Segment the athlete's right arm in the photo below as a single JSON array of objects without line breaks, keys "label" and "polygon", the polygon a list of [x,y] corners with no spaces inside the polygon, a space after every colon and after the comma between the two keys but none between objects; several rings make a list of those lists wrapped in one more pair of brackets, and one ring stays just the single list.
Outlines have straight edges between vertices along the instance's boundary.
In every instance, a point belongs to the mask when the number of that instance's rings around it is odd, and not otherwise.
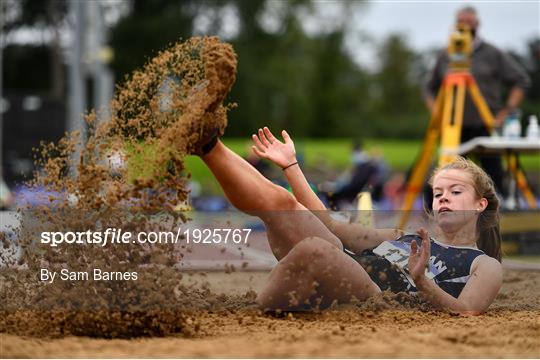
[{"label": "athlete's right arm", "polygon": [[264,129],[259,129],[258,135],[252,136],[255,145],[253,149],[256,154],[273,162],[282,168],[294,194],[297,201],[313,212],[328,228],[334,234],[340,239],[346,248],[356,253],[360,253],[364,250],[374,248],[384,241],[389,240],[393,240],[404,234],[401,230],[391,229],[378,229],[370,228],[360,224],[344,222],[336,220],[330,216],[331,211],[327,209],[312,189],[300,167],[297,162],[294,144],[292,140],[285,130],[282,133],[284,143],[275,138],[266,126]]},{"label": "athlete's right arm", "polygon": [[319,218],[328,229],[341,240],[345,248],[358,254],[365,250],[374,248],[384,241],[396,239],[403,235],[403,231],[395,229],[377,229],[368,227],[359,223],[350,223],[334,219],[331,215],[331,210],[327,209],[318,197],[313,191],[299,166],[296,165],[289,168],[284,171],[286,177],[297,200]]},{"label": "athlete's right arm", "polygon": [[323,211],[327,209],[311,188],[300,167],[296,158],[294,143],[286,131],[282,131],[284,142],[277,140],[267,127],[263,129],[259,129],[258,134],[252,136],[254,144],[253,150],[259,157],[267,159],[271,161],[283,169],[284,174],[288,181],[297,200],[309,210],[318,210]]}]

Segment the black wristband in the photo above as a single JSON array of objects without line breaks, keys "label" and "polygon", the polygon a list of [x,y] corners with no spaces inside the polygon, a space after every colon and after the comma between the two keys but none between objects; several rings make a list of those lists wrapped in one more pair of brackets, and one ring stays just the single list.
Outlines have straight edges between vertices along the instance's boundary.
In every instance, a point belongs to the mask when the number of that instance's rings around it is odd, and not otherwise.
[{"label": "black wristband", "polygon": [[290,167],[298,164],[298,161],[297,161],[293,163],[288,165],[287,166],[282,168],[282,172],[283,171]]}]

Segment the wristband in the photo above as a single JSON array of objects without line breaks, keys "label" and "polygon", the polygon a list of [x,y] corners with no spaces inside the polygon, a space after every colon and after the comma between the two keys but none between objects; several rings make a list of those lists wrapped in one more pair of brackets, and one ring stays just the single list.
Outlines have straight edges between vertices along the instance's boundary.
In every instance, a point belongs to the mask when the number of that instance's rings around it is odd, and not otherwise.
[{"label": "wristband", "polygon": [[282,172],[283,171],[289,168],[290,167],[298,164],[298,161],[297,161],[293,163],[288,165],[287,166],[282,168]]}]

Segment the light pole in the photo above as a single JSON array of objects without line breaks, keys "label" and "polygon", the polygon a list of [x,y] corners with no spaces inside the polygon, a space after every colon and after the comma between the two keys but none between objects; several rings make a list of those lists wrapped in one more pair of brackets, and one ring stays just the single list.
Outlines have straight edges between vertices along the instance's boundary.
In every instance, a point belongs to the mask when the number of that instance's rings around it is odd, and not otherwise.
[{"label": "light pole", "polygon": [[[85,92],[81,61],[83,52],[83,43],[84,39],[83,32],[85,19],[84,18],[82,0],[70,0],[69,5],[70,13],[74,22],[74,27],[72,43],[69,61],[69,77],[67,123],[67,132],[80,131],[80,140],[76,145],[75,152],[72,159],[73,166],[79,158],[85,136],[84,123],[82,116],[85,109]],[[70,170],[73,175],[76,171],[76,167],[72,166]]]}]

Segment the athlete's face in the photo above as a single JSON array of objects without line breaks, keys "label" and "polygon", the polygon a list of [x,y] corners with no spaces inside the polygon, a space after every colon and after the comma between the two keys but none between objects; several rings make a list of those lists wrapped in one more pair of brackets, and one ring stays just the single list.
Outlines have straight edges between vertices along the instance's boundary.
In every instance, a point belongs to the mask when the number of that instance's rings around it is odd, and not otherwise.
[{"label": "athlete's face", "polygon": [[471,175],[464,171],[454,169],[440,170],[436,175],[433,181],[433,201],[432,206],[436,221],[443,231],[456,231],[471,223],[475,224],[478,216],[487,207],[487,200],[483,198],[478,197],[474,188]]}]

